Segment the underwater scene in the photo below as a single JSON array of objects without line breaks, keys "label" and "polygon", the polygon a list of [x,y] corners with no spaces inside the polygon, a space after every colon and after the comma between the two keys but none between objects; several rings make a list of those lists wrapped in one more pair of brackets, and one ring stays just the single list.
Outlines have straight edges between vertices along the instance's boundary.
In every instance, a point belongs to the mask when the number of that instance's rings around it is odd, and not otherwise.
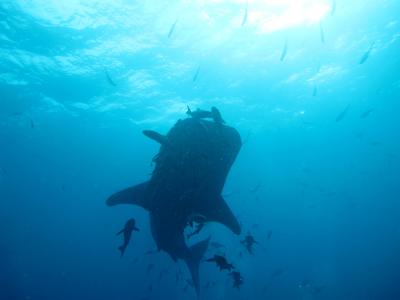
[{"label": "underwater scene", "polygon": [[400,0],[204,0],[152,1],[116,0],[0,0],[0,300],[165,300],[258,300],[400,300]]}]

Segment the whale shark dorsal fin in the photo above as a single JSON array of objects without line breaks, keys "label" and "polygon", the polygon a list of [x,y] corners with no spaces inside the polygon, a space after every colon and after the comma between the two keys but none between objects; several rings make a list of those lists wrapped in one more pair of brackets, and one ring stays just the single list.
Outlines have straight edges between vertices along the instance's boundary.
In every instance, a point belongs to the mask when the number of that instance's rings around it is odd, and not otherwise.
[{"label": "whale shark dorsal fin", "polygon": [[131,204],[140,206],[150,211],[150,204],[146,196],[147,187],[149,182],[147,181],[145,182],[125,189],[113,194],[108,198],[106,202],[108,206],[112,206],[122,204]]},{"label": "whale shark dorsal fin", "polygon": [[200,209],[200,213],[206,217],[207,221],[220,223],[224,225],[228,228],[234,233],[238,235],[241,233],[241,228],[239,223],[234,215],[221,195],[218,195],[204,200],[204,203],[212,203],[212,209],[207,209],[207,205]]},{"label": "whale shark dorsal fin", "polygon": [[168,140],[166,136],[159,133],[155,131],[149,130],[143,130],[143,134],[150,138],[151,139],[163,145],[167,144],[168,142]]}]

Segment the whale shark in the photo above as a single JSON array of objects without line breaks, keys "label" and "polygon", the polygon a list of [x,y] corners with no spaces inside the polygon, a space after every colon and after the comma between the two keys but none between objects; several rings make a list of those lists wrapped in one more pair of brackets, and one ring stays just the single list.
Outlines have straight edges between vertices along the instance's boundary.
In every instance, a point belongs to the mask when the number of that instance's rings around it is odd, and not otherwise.
[{"label": "whale shark", "polygon": [[184,233],[186,226],[193,222],[193,216],[202,216],[204,223],[216,222],[224,225],[235,234],[239,235],[241,231],[239,223],[231,210],[221,195],[228,174],[240,150],[242,144],[240,136],[236,129],[222,123],[200,118],[179,119],[166,135],[150,130],[143,130],[144,135],[160,144],[160,149],[153,159],[154,167],[149,180],[117,192],[109,197],[106,202],[109,206],[124,204],[131,204],[140,206],[149,212],[151,233],[158,249],[166,252],[175,262],[179,259],[184,260],[190,272],[196,293],[199,295],[199,264],[208,247],[210,237],[190,246],[186,244]]}]

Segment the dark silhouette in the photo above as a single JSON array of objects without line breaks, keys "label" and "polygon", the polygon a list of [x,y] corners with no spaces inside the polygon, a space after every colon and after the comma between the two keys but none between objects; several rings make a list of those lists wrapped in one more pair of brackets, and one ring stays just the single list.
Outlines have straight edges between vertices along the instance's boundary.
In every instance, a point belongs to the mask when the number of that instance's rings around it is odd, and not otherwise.
[{"label": "dark silhouette", "polygon": [[243,278],[240,273],[241,272],[235,271],[229,274],[232,276],[233,280],[233,287],[239,289],[240,289],[240,287],[243,283],[244,282]]},{"label": "dark silhouette", "polygon": [[214,257],[206,260],[208,262],[215,262],[220,271],[226,270],[231,271],[235,268],[234,267],[232,264],[228,263],[225,257],[220,255],[214,255]]},{"label": "dark silhouette", "polygon": [[375,109],[369,109],[365,111],[360,115],[360,118],[364,119],[368,117],[374,110]]},{"label": "dark silhouette", "polygon": [[245,239],[240,242],[246,247],[247,251],[251,254],[253,254],[253,245],[255,244],[259,244],[249,232],[245,237]]},{"label": "dark silhouette", "polygon": [[186,114],[187,114],[193,118],[201,119],[205,119],[210,118],[208,119],[213,119],[215,123],[222,124],[226,122],[223,120],[221,115],[219,111],[216,107],[212,107],[210,111],[198,109],[194,111],[191,110],[189,106],[188,105]]},{"label": "dark silhouette", "polygon": [[168,38],[172,38],[171,37],[175,30],[175,28],[178,22],[178,20],[177,18],[170,28],[168,35]]},{"label": "dark silhouette", "polygon": [[219,124],[222,124],[226,122],[223,120],[221,115],[219,111],[216,107],[212,107],[211,110],[212,117],[215,122]]},{"label": "dark silhouette", "polygon": [[199,65],[194,76],[192,80],[194,82],[196,82],[200,72],[200,67]]},{"label": "dark silhouette", "polygon": [[284,46],[281,53],[280,60],[281,62],[284,61],[285,58],[287,54],[288,48],[288,41],[286,38],[284,45]]},{"label": "dark silhouette", "polygon": [[364,53],[359,62],[359,64],[364,64],[368,59],[372,51],[375,44],[375,42],[373,42],[365,53]]},{"label": "dark silhouette", "polygon": [[132,232],[133,231],[139,231],[135,224],[136,224],[135,219],[132,218],[127,221],[123,229],[117,233],[117,235],[124,234],[124,243],[117,249],[119,249],[121,253],[121,258],[124,254],[126,249],[129,244],[131,238]]},{"label": "dark silhouette", "polygon": [[116,87],[117,85],[111,77],[107,69],[103,70],[105,71],[105,73],[107,81],[111,86]]},{"label": "dark silhouette", "polygon": [[[221,195],[228,173],[241,147],[241,141],[239,133],[233,128],[217,122],[217,120],[209,121],[199,118],[192,117],[183,120],[179,120],[165,136],[154,132],[146,132],[148,136],[161,144],[160,150],[154,159],[155,167],[150,180],[113,194],[107,201],[107,205],[130,204],[138,205],[149,211],[151,231],[158,249],[167,252],[174,261],[181,259],[185,261],[191,274],[195,289],[199,292],[199,264],[208,247],[209,239],[204,240],[190,247],[186,245],[183,233],[185,228],[193,215],[199,215],[204,216],[206,222],[218,222],[223,224],[236,234],[240,234],[241,230],[238,222]],[[211,113],[211,118],[215,120],[216,116]]]}]

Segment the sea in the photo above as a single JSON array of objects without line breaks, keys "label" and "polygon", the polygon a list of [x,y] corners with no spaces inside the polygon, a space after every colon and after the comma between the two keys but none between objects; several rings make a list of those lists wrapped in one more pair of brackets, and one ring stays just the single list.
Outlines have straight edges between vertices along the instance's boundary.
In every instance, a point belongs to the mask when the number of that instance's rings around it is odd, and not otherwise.
[{"label": "sea", "polygon": [[[400,0],[98,0],[0,0],[0,300],[316,300],[400,300]],[[208,246],[199,263],[199,291],[195,289],[193,278],[181,256],[174,257],[156,242],[159,236],[153,227],[153,214],[139,205],[106,205],[110,195],[152,178],[160,147],[168,147],[168,132],[179,121],[188,117],[233,128],[241,135],[241,148],[228,173],[220,193],[241,228],[240,235],[200,214],[187,216],[187,224],[174,232],[183,239],[185,248],[207,239]],[[130,237],[118,234],[132,217],[138,229]],[[218,268],[215,257],[223,257],[234,269]],[[183,215],[177,214],[163,221],[166,229]],[[187,140],[209,143],[190,131]],[[177,207],[182,199],[169,199],[171,206]],[[208,161],[205,155],[198,168],[206,168]],[[123,255],[119,250],[126,237],[127,247]],[[190,192],[185,199],[191,204]]]}]

